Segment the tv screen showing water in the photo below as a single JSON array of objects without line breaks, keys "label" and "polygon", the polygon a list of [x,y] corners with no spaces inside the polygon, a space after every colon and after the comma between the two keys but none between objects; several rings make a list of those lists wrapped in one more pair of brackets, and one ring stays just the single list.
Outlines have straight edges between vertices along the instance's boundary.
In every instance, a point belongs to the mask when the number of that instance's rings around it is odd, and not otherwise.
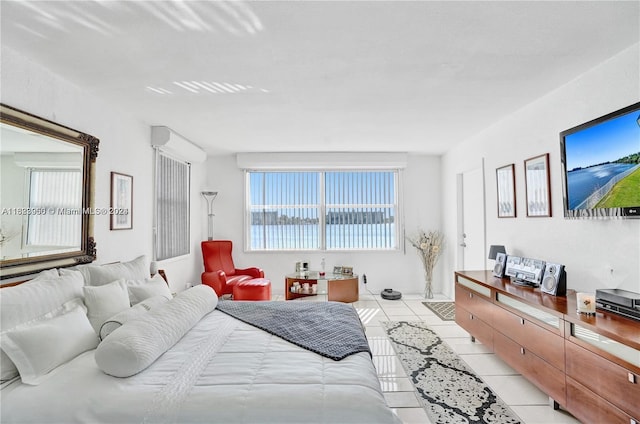
[{"label": "tv screen showing water", "polygon": [[640,103],[561,133],[563,148],[563,159],[565,170],[565,215],[584,210],[612,211],[613,215],[619,214],[628,215],[640,214],[635,208],[640,208]]}]

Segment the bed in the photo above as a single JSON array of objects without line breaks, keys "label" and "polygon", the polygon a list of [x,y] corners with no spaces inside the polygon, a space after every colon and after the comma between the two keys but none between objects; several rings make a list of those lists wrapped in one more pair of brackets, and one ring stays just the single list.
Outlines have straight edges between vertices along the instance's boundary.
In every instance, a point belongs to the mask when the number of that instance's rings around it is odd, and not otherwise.
[{"label": "bed", "polygon": [[[164,422],[187,423],[400,423],[399,419],[386,405],[369,352],[355,352],[338,361],[318,354],[221,311],[216,296],[203,307],[197,306],[197,314],[187,313],[187,324],[181,323],[179,303],[208,296],[193,290],[209,290],[206,286],[194,287],[191,294],[180,294],[146,310],[146,305],[158,296],[151,296],[140,302],[137,309],[145,310],[139,317],[121,323],[101,340],[90,342],[87,326],[93,331],[92,323],[60,324],[59,334],[51,326],[53,321],[67,319],[74,313],[80,323],[82,313],[91,316],[85,281],[80,289],[76,279],[66,295],[52,296],[54,284],[50,277],[46,283],[27,282],[21,290],[32,298],[28,321],[15,326],[15,318],[4,322],[0,343],[4,354],[14,348],[10,339],[19,340],[21,328],[31,329],[50,323],[45,338],[52,334],[64,341],[75,327],[83,327],[76,333],[86,335],[86,343],[75,349],[83,351],[64,362],[65,354],[54,352],[58,347],[47,347],[45,358],[35,359],[46,363],[49,355],[61,363],[44,365],[34,380],[20,365],[21,358],[13,352],[9,357],[16,360],[23,380],[19,377],[4,382],[1,394],[0,422],[61,423],[147,423]],[[58,314],[49,311],[46,320],[32,317],[43,311],[32,305],[53,297],[58,299],[49,303],[59,304]],[[2,288],[3,318],[16,306]],[[117,339],[132,328],[144,334],[141,340]],[[85,295],[82,309],[75,296],[81,292]],[[141,350],[129,354],[136,342]],[[129,314],[135,306],[118,314]],[[122,364],[135,363],[133,368]],[[146,321],[153,327],[143,327]]]}]

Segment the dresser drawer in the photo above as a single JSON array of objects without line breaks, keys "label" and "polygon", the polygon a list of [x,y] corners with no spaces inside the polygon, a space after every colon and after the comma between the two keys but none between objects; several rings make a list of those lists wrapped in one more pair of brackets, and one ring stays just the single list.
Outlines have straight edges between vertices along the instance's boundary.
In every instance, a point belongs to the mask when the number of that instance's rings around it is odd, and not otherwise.
[{"label": "dresser drawer", "polygon": [[493,330],[490,325],[471,313],[467,310],[463,308],[456,302],[456,323],[463,328],[484,345],[488,347],[493,352]]},{"label": "dresser drawer", "polygon": [[586,424],[600,424],[604,423],[611,424],[629,424],[634,422],[633,418],[616,407],[606,400],[596,395],[590,390],[568,376],[566,380],[567,394],[567,402],[566,409],[582,422]]},{"label": "dresser drawer", "polygon": [[561,405],[565,405],[566,401],[565,382],[565,374],[554,367],[527,349],[498,331],[494,331],[493,337],[494,349],[495,353],[500,356],[503,360]]},{"label": "dresser drawer", "polygon": [[492,321],[492,313],[494,306],[487,298],[471,290],[457,284],[455,290],[455,303],[470,312],[475,316],[481,319],[489,325]]},{"label": "dresser drawer", "polygon": [[605,398],[626,413],[640,421],[640,377],[625,368],[571,342],[567,341],[565,346],[566,354],[566,370],[567,376],[582,384],[601,397]]},{"label": "dresser drawer", "polygon": [[493,316],[493,327],[527,349],[551,364],[559,370],[564,371],[565,366],[564,343],[564,338],[542,327],[503,308],[496,306]]}]

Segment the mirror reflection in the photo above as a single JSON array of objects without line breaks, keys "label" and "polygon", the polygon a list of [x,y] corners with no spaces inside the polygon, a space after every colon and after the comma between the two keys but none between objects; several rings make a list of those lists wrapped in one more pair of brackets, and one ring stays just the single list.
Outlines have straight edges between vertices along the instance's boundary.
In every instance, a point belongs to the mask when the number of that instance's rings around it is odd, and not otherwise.
[{"label": "mirror reflection", "polygon": [[28,130],[0,123],[0,194],[0,241],[2,260],[8,260],[77,251],[81,249],[82,217],[83,147]]},{"label": "mirror reflection", "polygon": [[93,235],[93,216],[95,165],[99,149],[99,140],[92,136],[0,103],[0,280],[30,275],[46,269],[69,266],[93,262],[96,257],[96,245]]}]

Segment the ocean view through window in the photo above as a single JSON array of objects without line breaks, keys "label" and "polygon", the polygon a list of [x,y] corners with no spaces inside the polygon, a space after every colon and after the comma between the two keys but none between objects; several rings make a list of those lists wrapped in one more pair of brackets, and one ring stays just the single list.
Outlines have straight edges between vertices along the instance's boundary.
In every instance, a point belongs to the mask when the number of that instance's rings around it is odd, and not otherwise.
[{"label": "ocean view through window", "polygon": [[247,214],[249,249],[253,251],[276,250],[393,250],[398,248],[397,212],[398,206],[398,170],[382,171],[272,171],[262,172],[250,171],[246,172],[248,193]]}]

